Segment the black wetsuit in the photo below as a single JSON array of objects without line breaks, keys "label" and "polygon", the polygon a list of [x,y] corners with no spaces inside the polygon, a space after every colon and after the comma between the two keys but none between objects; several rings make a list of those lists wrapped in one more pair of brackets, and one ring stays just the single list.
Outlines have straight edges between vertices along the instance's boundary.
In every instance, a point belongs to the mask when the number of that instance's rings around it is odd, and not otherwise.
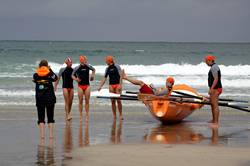
[{"label": "black wetsuit", "polygon": [[73,70],[71,67],[64,67],[66,68],[61,68],[58,75],[60,78],[61,76],[63,81],[62,88],[73,88],[73,80],[71,76],[72,76]]},{"label": "black wetsuit", "polygon": [[54,123],[54,106],[56,102],[56,97],[54,92],[54,88],[52,82],[55,82],[58,78],[56,74],[50,69],[50,72],[45,76],[39,76],[36,72],[33,76],[33,82],[37,83],[36,84],[36,96],[35,94],[36,99],[36,103],[38,114],[38,124],[41,123],[45,123],[45,110],[46,108],[47,112],[48,123]]},{"label": "black wetsuit", "polygon": [[80,65],[74,68],[72,75],[73,75],[81,80],[79,83],[79,85],[88,85],[90,84],[89,79],[89,72],[90,70],[94,71],[95,70],[93,66],[92,68],[92,66],[88,64],[83,64],[85,65]]},{"label": "black wetsuit", "polygon": [[119,65],[113,64],[109,66],[106,68],[105,74],[105,78],[107,78],[109,75],[109,85],[121,84],[120,83],[120,79],[121,67]]}]

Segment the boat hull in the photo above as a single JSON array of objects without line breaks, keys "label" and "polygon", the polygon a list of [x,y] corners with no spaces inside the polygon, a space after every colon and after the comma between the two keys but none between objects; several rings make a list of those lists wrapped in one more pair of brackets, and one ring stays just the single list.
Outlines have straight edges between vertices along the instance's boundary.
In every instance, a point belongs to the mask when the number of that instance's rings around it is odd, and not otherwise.
[{"label": "boat hull", "polygon": [[[155,118],[163,123],[175,123],[180,122],[191,114],[196,110],[202,107],[203,106],[202,104],[186,103],[182,103],[164,100],[156,99],[158,100],[155,100],[144,102],[148,109]],[[182,91],[186,93],[191,93],[194,95],[198,95],[198,93],[192,88],[191,87],[184,84],[180,84],[182,85],[176,85],[173,87],[173,91],[174,90]]]}]

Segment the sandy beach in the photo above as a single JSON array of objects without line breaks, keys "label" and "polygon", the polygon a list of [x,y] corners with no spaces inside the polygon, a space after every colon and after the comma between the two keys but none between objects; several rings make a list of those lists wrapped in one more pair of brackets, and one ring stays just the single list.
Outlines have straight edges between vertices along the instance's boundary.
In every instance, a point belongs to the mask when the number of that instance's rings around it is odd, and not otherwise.
[{"label": "sandy beach", "polygon": [[[100,165],[145,165],[177,163],[180,165],[189,161],[192,165],[199,165],[199,162],[206,163],[211,162],[215,165],[249,165],[250,129],[249,114],[225,109],[222,109],[221,124],[220,128],[217,130],[210,128],[207,122],[210,117],[210,112],[205,108],[194,113],[190,116],[182,123],[169,126],[163,126],[156,120],[151,115],[144,107],[128,107],[124,106],[124,121],[114,120],[109,106],[97,107],[92,108],[89,121],[79,122],[77,106],[73,106],[73,118],[71,122],[65,122],[64,111],[63,106],[57,105],[55,112],[55,138],[52,140],[47,139],[43,142],[39,140],[39,134],[38,127],[36,123],[37,119],[36,108],[32,106],[1,106],[0,111],[1,138],[0,145],[0,165],[17,165],[21,166],[32,165],[81,165],[80,163],[97,166]],[[180,153],[182,160],[180,160]]]},{"label": "sandy beach", "polygon": [[141,165],[145,166],[160,165],[188,165],[197,166],[201,165],[206,166],[216,165],[237,166],[246,166],[250,165],[250,158],[249,160],[250,148],[237,148],[221,147],[207,146],[185,145],[174,145],[152,144],[129,144],[127,145],[106,145],[94,146],[80,149],[76,150],[73,154],[73,160],[66,162],[66,165],[76,166],[77,165],[81,165],[96,166],[100,165],[105,166],[137,166]]}]

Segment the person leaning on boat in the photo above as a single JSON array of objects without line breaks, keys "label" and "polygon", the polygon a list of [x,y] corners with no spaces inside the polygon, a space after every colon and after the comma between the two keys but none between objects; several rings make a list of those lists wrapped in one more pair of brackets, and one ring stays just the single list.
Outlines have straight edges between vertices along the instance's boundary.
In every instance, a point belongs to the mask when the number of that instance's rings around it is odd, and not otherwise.
[{"label": "person leaning on boat", "polygon": [[212,113],[213,118],[211,122],[216,126],[218,126],[219,122],[219,111],[218,100],[219,96],[222,92],[221,74],[220,68],[219,67],[215,62],[215,56],[211,55],[207,55],[205,58],[205,63],[209,66],[211,67],[208,74],[208,83],[209,89],[208,93],[210,97],[210,98]]},{"label": "person leaning on boat", "polygon": [[143,82],[143,81],[135,79],[131,77],[128,77],[125,73],[123,69],[122,74],[122,76],[124,80],[126,80],[135,85],[136,85],[140,86],[140,90],[139,88],[140,93],[147,94],[153,94],[157,96],[169,96],[172,90],[172,88],[174,84],[174,78],[172,77],[167,77],[165,87],[161,88],[158,88],[158,89],[153,86],[153,84],[148,85]]}]

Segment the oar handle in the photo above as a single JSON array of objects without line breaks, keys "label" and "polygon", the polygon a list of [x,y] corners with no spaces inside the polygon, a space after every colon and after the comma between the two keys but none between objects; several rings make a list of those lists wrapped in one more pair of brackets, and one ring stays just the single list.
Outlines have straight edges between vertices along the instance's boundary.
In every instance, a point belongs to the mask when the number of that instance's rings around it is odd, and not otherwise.
[{"label": "oar handle", "polygon": [[140,92],[130,91],[125,91],[126,93],[131,94],[138,94]]},{"label": "oar handle", "polygon": [[115,97],[101,96],[97,96],[97,98],[106,99],[110,99],[123,100],[129,100],[138,101],[138,99],[137,98],[123,97]]}]

